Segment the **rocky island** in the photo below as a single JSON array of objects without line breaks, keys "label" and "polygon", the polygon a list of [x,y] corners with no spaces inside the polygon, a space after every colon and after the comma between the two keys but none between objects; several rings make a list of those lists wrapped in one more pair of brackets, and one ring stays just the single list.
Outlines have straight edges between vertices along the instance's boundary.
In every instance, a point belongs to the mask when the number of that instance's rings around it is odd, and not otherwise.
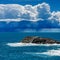
[{"label": "rocky island", "polygon": [[29,36],[27,37],[26,37],[20,42],[25,43],[30,43],[43,44],[54,44],[55,43],[60,44],[60,41],[58,41],[51,39],[47,38],[43,38],[36,36]]}]

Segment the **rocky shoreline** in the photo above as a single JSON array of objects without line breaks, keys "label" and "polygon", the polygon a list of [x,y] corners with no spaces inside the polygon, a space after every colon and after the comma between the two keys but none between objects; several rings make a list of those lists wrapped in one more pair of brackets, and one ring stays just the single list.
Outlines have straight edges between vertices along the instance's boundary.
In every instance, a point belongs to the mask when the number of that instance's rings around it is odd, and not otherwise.
[{"label": "rocky shoreline", "polygon": [[47,38],[43,38],[36,36],[29,36],[27,37],[26,37],[20,42],[25,43],[30,43],[43,44],[54,44],[55,43],[60,44],[60,41],[58,41],[51,39]]}]

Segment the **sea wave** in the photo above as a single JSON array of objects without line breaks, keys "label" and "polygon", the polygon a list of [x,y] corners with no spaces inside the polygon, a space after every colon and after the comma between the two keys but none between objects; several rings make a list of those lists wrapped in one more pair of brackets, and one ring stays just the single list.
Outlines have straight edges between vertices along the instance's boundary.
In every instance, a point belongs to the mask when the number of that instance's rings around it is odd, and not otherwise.
[{"label": "sea wave", "polygon": [[24,46],[38,46],[38,44],[28,43],[7,43],[6,45],[13,47],[17,47]]},{"label": "sea wave", "polygon": [[[56,49],[53,49],[42,52],[24,52],[24,54],[28,54],[36,56],[60,56],[60,48]],[[28,43],[8,43],[5,45],[7,45],[11,47],[17,47],[30,46],[43,46],[41,47],[46,46],[50,47],[48,46],[54,46],[52,47],[57,46],[58,46],[59,48],[60,44],[40,44]]]},{"label": "sea wave", "polygon": [[[49,56],[60,56],[60,49],[57,50],[50,50],[46,52],[40,53],[41,54],[49,55]],[[39,53],[38,53],[39,54]]]},{"label": "sea wave", "polygon": [[26,54],[34,55],[39,56],[43,55],[44,56],[60,56],[60,49],[56,50],[49,50],[46,52],[23,52]]},{"label": "sea wave", "polygon": [[13,47],[25,46],[60,46],[60,44],[41,44],[29,43],[7,43],[6,45]]}]

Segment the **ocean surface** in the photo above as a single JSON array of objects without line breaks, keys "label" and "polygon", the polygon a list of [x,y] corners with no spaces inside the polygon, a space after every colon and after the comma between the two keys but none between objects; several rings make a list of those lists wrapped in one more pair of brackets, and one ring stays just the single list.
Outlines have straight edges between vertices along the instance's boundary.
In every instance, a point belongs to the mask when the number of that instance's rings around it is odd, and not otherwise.
[{"label": "ocean surface", "polygon": [[28,43],[30,44],[26,43],[21,43],[19,42],[27,36],[38,36],[46,38],[52,38],[52,39],[60,41],[60,32],[55,33],[57,32],[52,33],[54,32],[0,32],[0,60],[60,60],[60,44],[36,44]]}]

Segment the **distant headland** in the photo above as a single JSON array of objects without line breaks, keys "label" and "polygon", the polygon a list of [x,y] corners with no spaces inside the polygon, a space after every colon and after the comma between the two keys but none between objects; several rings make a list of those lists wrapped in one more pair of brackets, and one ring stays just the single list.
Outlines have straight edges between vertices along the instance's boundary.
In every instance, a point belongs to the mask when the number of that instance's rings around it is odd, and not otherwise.
[{"label": "distant headland", "polygon": [[60,44],[60,41],[58,41],[51,39],[47,38],[43,38],[36,36],[28,36],[26,37],[20,42],[25,43],[30,43],[43,44],[54,44],[55,43]]}]

